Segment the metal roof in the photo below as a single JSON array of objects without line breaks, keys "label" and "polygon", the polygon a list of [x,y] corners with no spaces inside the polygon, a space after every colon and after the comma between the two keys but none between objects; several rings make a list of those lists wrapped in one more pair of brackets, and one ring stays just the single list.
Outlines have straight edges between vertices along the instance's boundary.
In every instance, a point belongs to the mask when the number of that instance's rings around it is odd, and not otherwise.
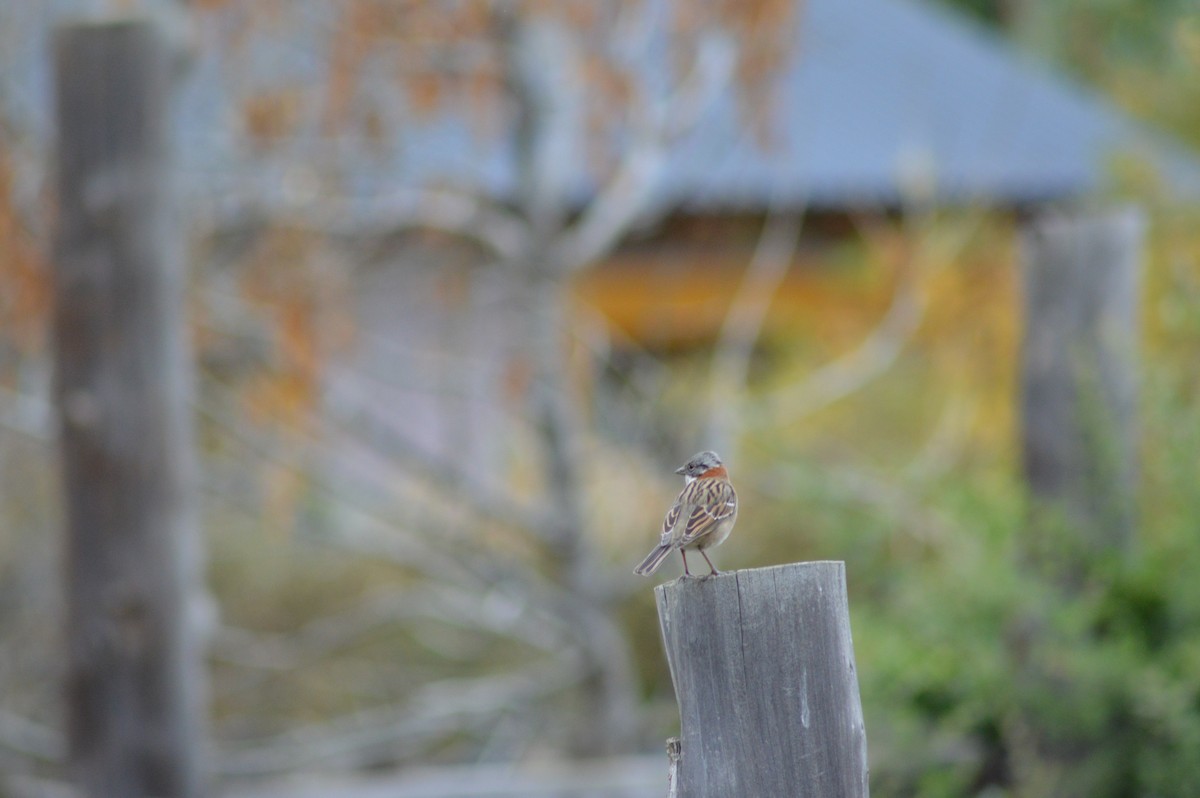
[{"label": "metal roof", "polygon": [[[917,193],[932,201],[1013,204],[1086,195],[1105,188],[1114,155],[1142,157],[1165,176],[1167,185],[1192,198],[1200,197],[1200,159],[1141,125],[1092,92],[1034,63],[997,35],[941,6],[919,0],[801,0],[795,52],[780,77],[766,150],[740,119],[732,88],[721,95],[702,123],[671,150],[653,199],[659,208],[758,210],[773,202],[831,207],[900,203]],[[434,181],[469,184],[504,197],[516,182],[506,144],[475,137],[457,118],[445,117],[413,126],[405,135],[397,166],[406,184]],[[594,189],[590,175],[578,174],[572,194],[584,197]]]},{"label": "metal roof", "polygon": [[780,191],[784,200],[806,198],[815,204],[834,205],[898,201],[922,186],[936,199],[1020,202],[1084,194],[1104,188],[1113,155],[1145,157],[1181,190],[1200,196],[1200,161],[1145,129],[1092,93],[1032,63],[997,36],[941,7],[916,0],[806,0],[799,24],[797,53],[781,84],[774,129],[777,150],[765,153],[733,128],[732,98],[725,96],[710,125],[698,131],[674,155],[665,175],[664,197],[690,205],[761,204]]},{"label": "metal roof", "polygon": [[[776,202],[832,207],[901,202],[916,191],[932,201],[1012,204],[1085,195],[1105,189],[1113,155],[1142,156],[1164,176],[1167,185],[1189,199],[1200,198],[1200,160],[1083,87],[1032,62],[998,36],[930,0],[797,0],[796,48],[779,77],[766,150],[740,119],[733,87],[720,96],[698,127],[669,150],[653,199],[658,208],[755,210]],[[510,196],[516,184],[511,142],[468,121],[459,107],[430,118],[398,111],[398,139],[377,153],[338,142],[333,153],[350,194],[379,195],[407,185],[455,185],[501,197]],[[220,117],[230,114],[221,86],[222,53],[204,54],[191,71],[180,117],[182,167],[194,192],[221,194],[223,182],[244,190],[249,182],[266,196],[288,190],[290,165],[310,157],[311,135],[269,158],[248,154]],[[312,34],[289,30],[284,38],[255,45],[255,69],[321,79],[322,45]],[[43,32],[22,46],[26,92],[9,94],[33,99],[49,95]],[[581,200],[595,189],[582,158],[565,146],[563,158],[580,164],[571,182],[571,196]],[[29,101],[20,110],[35,118],[35,128],[49,133],[48,102]]]}]

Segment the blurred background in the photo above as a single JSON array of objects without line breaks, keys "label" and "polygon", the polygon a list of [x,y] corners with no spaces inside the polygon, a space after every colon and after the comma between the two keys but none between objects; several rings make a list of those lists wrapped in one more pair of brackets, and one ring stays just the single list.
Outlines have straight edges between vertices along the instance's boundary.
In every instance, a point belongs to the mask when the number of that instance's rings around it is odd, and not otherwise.
[{"label": "blurred background", "polygon": [[[662,741],[679,730],[651,589],[680,570],[669,560],[653,582],[632,576],[680,485],[672,470],[702,448],[721,452],[742,498],[738,529],[713,558],[723,570],[819,559],[845,560],[874,796],[1193,796],[1200,793],[1200,475],[1200,10],[1189,0],[751,0],[560,0],[193,0],[189,3],[48,1],[0,5],[0,713],[0,795],[65,795],[63,493],[52,390],[55,198],[53,26],[80,16],[135,13],[153,19],[180,53],[172,105],[171,177],[179,192],[197,455],[206,592],[193,615],[207,652],[209,765],[216,792],[231,795],[418,795],[538,795],[658,796],[666,780]],[[1126,244],[1116,294],[1093,297],[1089,269],[1056,283],[1043,244],[1078,220],[1083,233],[1102,227],[1094,258],[1110,258],[1109,221]],[[1102,380],[1030,365],[1034,341],[1079,303],[1099,339]],[[1102,454],[1041,460],[1040,385],[1057,374],[1073,386],[1080,435]],[[1124,497],[1118,509],[1088,505],[1097,495]]]}]

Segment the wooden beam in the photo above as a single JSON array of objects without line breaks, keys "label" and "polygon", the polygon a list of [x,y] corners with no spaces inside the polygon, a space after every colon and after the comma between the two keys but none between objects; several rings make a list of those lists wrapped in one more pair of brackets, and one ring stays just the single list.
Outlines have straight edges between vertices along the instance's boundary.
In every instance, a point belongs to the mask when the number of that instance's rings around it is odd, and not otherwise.
[{"label": "wooden beam", "polygon": [[198,620],[203,604],[191,418],[192,372],[184,321],[184,250],[171,183],[168,109],[176,60],[159,30],[147,22],[123,21],[62,26],[55,38],[59,213],[55,244],[55,390],[60,430],[66,512],[67,722],[71,771],[83,794],[97,798],[188,797],[201,794],[202,706],[206,695]]},{"label": "wooden beam", "polygon": [[[1103,211],[1047,212],[1028,223],[1022,234],[1024,337],[1021,358],[1021,406],[1024,472],[1039,512],[1049,510],[1071,525],[1083,550],[1127,548],[1134,536],[1137,471],[1136,407],[1138,376],[1140,280],[1145,219],[1136,208],[1126,207]],[[1034,535],[1048,534],[1045,524],[1035,524]]]},{"label": "wooden beam", "polygon": [[681,716],[681,754],[677,790],[679,798],[728,798],[732,796],[788,796],[792,798],[864,798],[868,795],[867,749],[849,623],[843,562],[814,562],[740,571],[707,578],[681,579],[656,588],[660,622]]}]

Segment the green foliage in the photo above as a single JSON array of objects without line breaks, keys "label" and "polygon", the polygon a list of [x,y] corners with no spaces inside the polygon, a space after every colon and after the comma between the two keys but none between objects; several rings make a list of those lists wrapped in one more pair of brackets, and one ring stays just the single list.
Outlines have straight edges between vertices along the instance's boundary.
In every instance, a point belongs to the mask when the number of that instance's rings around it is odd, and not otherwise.
[{"label": "green foliage", "polygon": [[1077,76],[1136,115],[1156,123],[1195,145],[1200,144],[1200,7],[1192,0],[1042,0],[1038,2],[999,0],[943,0],[947,4],[995,26],[1024,47],[1055,66]]},{"label": "green foliage", "polygon": [[[921,394],[912,377],[937,358],[926,351],[909,355],[873,389],[816,418],[810,425],[838,438],[836,446],[818,436],[800,443],[778,440],[748,442],[747,449],[775,470],[770,496],[746,497],[746,507],[770,505],[769,517],[748,515],[736,549],[753,564],[831,557],[847,561],[854,638],[871,755],[873,796],[990,796],[1119,798],[1195,796],[1200,788],[1200,571],[1200,380],[1193,357],[1200,340],[1200,267],[1184,213],[1165,217],[1152,242],[1147,278],[1139,538],[1127,555],[1092,551],[1052,522],[1032,526],[1015,456],[971,438],[946,467],[929,472],[904,461],[919,444],[915,430],[932,424],[920,406],[902,414],[890,383],[907,386],[910,405],[928,405],[948,381],[928,373]],[[839,412],[865,419],[856,432],[836,424]],[[881,442],[874,418],[898,427]],[[1063,580],[1065,561],[1072,561],[1074,579]]]},{"label": "green foliage", "polygon": [[[815,491],[796,478],[796,503],[781,512],[800,519],[809,556],[843,558],[848,563],[854,636],[872,757],[873,794],[938,796],[989,795],[1122,797],[1194,795],[1200,781],[1200,592],[1194,576],[1200,566],[1194,519],[1200,517],[1200,486],[1189,485],[1187,496],[1170,495],[1168,515],[1147,507],[1143,545],[1127,559],[1097,556],[1087,563],[1087,577],[1078,592],[1061,588],[1041,570],[1022,563],[1014,545],[1026,532],[1020,485],[1001,480],[989,486],[976,475],[953,474],[924,487],[924,505],[943,525],[922,536],[880,505],[873,509],[836,499],[813,503]],[[1182,418],[1156,403],[1147,426],[1175,456],[1157,458],[1146,483],[1155,490],[1180,486],[1175,474],[1195,471],[1194,449],[1169,440],[1175,425],[1195,420],[1194,407]]]}]

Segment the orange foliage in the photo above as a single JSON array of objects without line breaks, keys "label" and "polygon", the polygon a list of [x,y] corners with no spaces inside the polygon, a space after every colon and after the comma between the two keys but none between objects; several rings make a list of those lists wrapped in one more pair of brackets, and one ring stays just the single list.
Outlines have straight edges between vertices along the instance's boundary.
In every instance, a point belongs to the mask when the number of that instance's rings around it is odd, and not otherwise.
[{"label": "orange foliage", "polygon": [[244,130],[252,141],[261,146],[268,147],[275,144],[293,133],[302,108],[303,98],[301,90],[293,88],[260,93],[244,101],[242,109]]},{"label": "orange foliage", "polygon": [[35,241],[21,220],[12,204],[13,190],[12,183],[13,175],[10,157],[6,151],[0,149],[0,286],[4,287],[0,295],[0,338],[21,352],[28,353],[39,350],[44,343],[52,297],[52,284],[48,268]]},{"label": "orange foliage", "polygon": [[346,118],[348,105],[355,90],[359,71],[367,50],[361,38],[371,35],[372,29],[370,23],[374,15],[370,3],[355,2],[347,4],[346,10],[332,42],[332,55],[327,90],[326,114],[323,128],[328,136],[342,128],[340,122]]},{"label": "orange foliage", "polygon": [[769,144],[766,134],[774,80],[795,48],[795,16],[800,9],[797,0],[716,0],[712,2],[676,4],[673,25],[676,40],[675,61],[677,69],[683,70],[691,60],[700,29],[714,24],[731,33],[737,46],[737,98],[742,110],[762,144]]},{"label": "orange foliage", "polygon": [[272,333],[272,363],[245,388],[244,399],[253,418],[260,423],[270,420],[283,427],[304,428],[318,399],[326,357],[349,340],[348,316],[340,305],[344,292],[339,276],[318,266],[319,258],[313,254],[320,244],[314,235],[298,231],[277,229],[267,234],[252,255],[242,282],[243,296],[262,310]]},{"label": "orange foliage", "polygon": [[502,92],[503,81],[496,72],[479,70],[463,79],[462,95],[474,132],[483,134],[494,133],[497,124],[501,117],[496,111]]},{"label": "orange foliage", "polygon": [[[343,129],[345,121],[350,118],[349,108],[358,91],[362,67],[368,57],[388,46],[395,57],[397,84],[405,90],[415,111],[420,114],[431,114],[441,105],[450,87],[458,84],[471,85],[479,72],[495,68],[490,64],[477,65],[474,69],[441,72],[431,63],[413,65],[440,48],[485,37],[489,34],[491,19],[488,4],[480,2],[448,3],[398,3],[387,0],[355,0],[344,4],[332,34],[331,46],[332,54],[326,104],[325,130],[327,134]],[[476,90],[481,85],[496,85],[475,82]]]},{"label": "orange foliage", "polygon": [[409,96],[412,102],[413,109],[420,115],[431,115],[438,107],[443,97],[443,82],[433,75],[427,74],[413,76],[409,84]]},{"label": "orange foliage", "polygon": [[[315,4],[274,0],[202,0],[194,6],[212,20],[221,20],[209,29],[222,39],[215,43],[236,52],[251,47],[258,37],[280,36],[307,27],[326,41],[329,58],[327,75],[311,85],[312,99],[323,107],[322,132],[334,136],[361,125],[370,139],[379,141],[399,131],[380,131],[381,115],[356,112],[355,105],[367,98],[361,87],[366,63],[379,63],[393,78],[393,86],[416,114],[427,115],[451,105],[479,128],[491,129],[505,94],[498,14],[502,6],[480,0],[442,0],[434,2],[398,2],[394,0],[345,0],[328,9]],[[792,16],[797,8],[793,0],[674,2],[676,18],[670,45],[680,75],[689,70],[702,29],[721,26],[736,39],[738,96],[749,121],[763,130],[773,80],[795,40]],[[640,77],[611,59],[610,47],[619,22],[636,0],[598,4],[592,0],[523,0],[512,7],[521,16],[552,16],[573,33],[576,55],[583,64],[581,94],[588,97],[588,131],[603,140],[613,126],[625,123],[623,112],[631,97],[630,83]],[[297,100],[283,92],[256,96],[246,103],[247,128],[263,142],[288,129]],[[241,81],[243,72],[230,62],[230,81]],[[332,12],[332,20],[317,22],[324,12]]]}]

